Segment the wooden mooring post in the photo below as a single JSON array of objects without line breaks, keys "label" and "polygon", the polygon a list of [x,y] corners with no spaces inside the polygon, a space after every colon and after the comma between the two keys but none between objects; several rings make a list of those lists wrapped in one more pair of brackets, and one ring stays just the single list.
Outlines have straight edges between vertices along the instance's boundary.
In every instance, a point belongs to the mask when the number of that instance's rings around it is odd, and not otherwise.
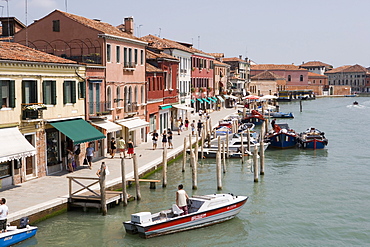
[{"label": "wooden mooring post", "polygon": [[260,147],[260,175],[264,175],[264,166],[265,168],[264,161],[264,134],[265,136],[264,132],[266,124],[265,120],[262,124],[261,130]]},{"label": "wooden mooring post", "polygon": [[222,186],[221,171],[221,154],[220,149],[218,152],[217,150],[216,159],[216,166],[217,182],[217,188],[218,190],[222,190]]},{"label": "wooden mooring post", "polygon": [[134,176],[136,188],[136,200],[141,200],[140,185],[139,180],[138,165],[137,160],[137,156],[135,152],[133,155],[133,162],[134,172]]},{"label": "wooden mooring post", "polygon": [[254,178],[254,182],[258,182],[258,150],[259,149],[255,148],[253,154],[253,164]]},{"label": "wooden mooring post", "polygon": [[[184,137],[184,144],[183,155],[182,168],[182,172],[185,172],[186,163],[187,155],[187,147],[186,142],[187,144],[186,137]],[[188,147],[191,148],[191,147],[192,146]]]},{"label": "wooden mooring post", "polygon": [[128,202],[127,190],[126,185],[125,169],[125,165],[124,158],[121,158],[121,173],[122,185],[123,201],[123,206],[127,206]]},{"label": "wooden mooring post", "polygon": [[226,152],[225,141],[222,141],[222,145],[223,155],[222,153],[223,157],[223,173],[226,173],[226,159],[225,161]]},{"label": "wooden mooring post", "polygon": [[162,187],[166,187],[167,185],[167,148],[165,145],[163,152],[162,167],[163,165],[163,178]]},{"label": "wooden mooring post", "polygon": [[103,217],[104,216],[107,214],[106,196],[106,190],[105,192],[106,186],[105,182],[106,176],[106,166],[104,162],[102,162],[100,169],[99,183],[100,185],[101,203],[101,208]]},{"label": "wooden mooring post", "polygon": [[192,171],[192,189],[195,190],[197,189],[197,165],[194,152],[193,151],[192,149],[191,151],[191,159],[190,157],[191,162],[189,163],[191,163]]}]

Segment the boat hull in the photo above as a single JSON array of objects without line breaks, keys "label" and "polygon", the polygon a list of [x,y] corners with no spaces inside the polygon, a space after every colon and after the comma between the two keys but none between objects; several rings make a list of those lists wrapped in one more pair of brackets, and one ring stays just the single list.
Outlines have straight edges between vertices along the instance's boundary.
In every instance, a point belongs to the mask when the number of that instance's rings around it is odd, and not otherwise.
[{"label": "boat hull", "polygon": [[162,235],[198,228],[210,225],[219,223],[233,218],[239,213],[249,197],[241,197],[242,199],[237,202],[233,203],[217,208],[205,211],[197,212],[182,216],[177,217],[170,220],[146,226],[136,225],[130,222],[124,222],[125,229],[129,233],[139,233],[139,237],[140,236],[144,238],[149,238]]},{"label": "boat hull", "polygon": [[305,141],[301,141],[301,144],[302,148],[309,149],[324,149],[327,144],[327,142],[326,141],[314,139],[314,140]]},{"label": "boat hull", "polygon": [[270,144],[269,147],[274,148],[278,148],[283,149],[292,148],[296,147],[297,143],[297,137],[289,134],[283,133],[277,133],[279,134],[275,134],[269,137]]},{"label": "boat hull", "polygon": [[10,246],[16,244],[34,236],[35,236],[36,233],[38,228],[33,226],[29,226],[31,227],[21,229],[17,229],[12,231],[9,231],[4,233],[0,233],[0,245],[1,247]]}]

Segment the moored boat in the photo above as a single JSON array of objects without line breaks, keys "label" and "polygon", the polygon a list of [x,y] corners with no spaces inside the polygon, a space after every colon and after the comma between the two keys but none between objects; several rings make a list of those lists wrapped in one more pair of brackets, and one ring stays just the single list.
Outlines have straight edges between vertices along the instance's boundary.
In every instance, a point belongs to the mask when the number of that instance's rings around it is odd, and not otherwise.
[{"label": "moored boat", "polygon": [[267,115],[273,118],[294,118],[294,116],[292,112],[287,113],[279,112],[271,112]]},{"label": "moored boat", "polygon": [[252,123],[256,125],[260,125],[266,120],[261,113],[260,113],[256,110],[252,110],[250,114],[248,114],[243,120],[242,118],[242,123]]},{"label": "moored boat", "polygon": [[292,148],[296,147],[298,140],[299,136],[294,130],[290,129],[287,123],[278,123],[280,124],[275,124],[275,126],[273,130],[266,135],[266,139],[268,139],[270,143],[269,147],[275,148],[279,148],[283,149],[288,148]]},{"label": "moored boat", "polygon": [[325,134],[319,130],[314,128],[311,128],[306,131],[301,133],[300,133],[298,141],[299,148],[300,147],[308,149],[323,149],[327,144],[328,146],[328,139],[325,138]]},{"label": "moored boat", "polygon": [[174,204],[171,209],[152,214],[149,212],[142,212],[131,215],[131,220],[129,221],[123,222],[126,232],[132,234],[139,233],[140,237],[147,238],[188,230],[198,228],[214,224],[228,220],[232,218],[241,211],[248,198],[247,196],[236,196],[232,194],[211,194],[213,195],[194,196],[189,199],[189,205],[188,203],[189,213],[186,215],[182,215],[183,211]]},{"label": "moored boat", "polygon": [[16,244],[34,236],[36,233],[38,228],[34,226],[28,226],[28,225],[24,228],[18,228],[15,226],[8,226],[7,228],[7,232],[0,233],[0,245],[1,247],[10,246]]}]

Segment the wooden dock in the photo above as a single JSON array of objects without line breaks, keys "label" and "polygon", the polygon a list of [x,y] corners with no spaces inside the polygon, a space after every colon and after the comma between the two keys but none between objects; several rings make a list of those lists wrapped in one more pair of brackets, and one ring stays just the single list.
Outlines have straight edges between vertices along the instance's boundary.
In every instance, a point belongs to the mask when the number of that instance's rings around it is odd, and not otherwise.
[{"label": "wooden dock", "polygon": [[[100,191],[101,190],[96,190],[92,192],[90,191],[71,196],[69,199],[69,206],[72,207],[82,207],[85,212],[88,208],[96,208],[100,210],[102,206]],[[118,191],[106,191],[106,202],[107,208],[111,207],[111,206],[119,204],[122,200],[123,196],[123,193]]]}]

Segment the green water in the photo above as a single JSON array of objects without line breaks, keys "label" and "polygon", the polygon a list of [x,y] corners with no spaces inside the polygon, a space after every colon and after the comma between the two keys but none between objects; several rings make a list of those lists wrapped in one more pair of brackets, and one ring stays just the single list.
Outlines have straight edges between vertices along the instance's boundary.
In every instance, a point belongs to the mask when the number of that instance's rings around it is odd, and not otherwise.
[{"label": "green water", "polygon": [[[170,166],[168,170],[168,187],[149,190],[149,184],[141,189],[143,199],[139,202],[130,202],[126,208],[120,205],[108,210],[108,215],[104,217],[92,210],[88,212],[72,211],[45,221],[38,224],[39,230],[36,237],[21,244],[19,246],[196,246],[370,246],[370,177],[369,144],[370,98],[357,97],[360,107],[352,106],[353,98],[329,98],[303,102],[303,112],[299,113],[299,102],[281,104],[281,111],[294,113],[295,119],[276,122],[288,122],[291,128],[300,133],[310,127],[314,127],[326,133],[329,143],[325,150],[267,150],[265,154],[265,175],[260,178],[258,183],[254,183],[250,160],[243,164],[237,159],[227,161],[227,172],[223,176],[223,192],[229,192],[239,195],[246,195],[250,197],[246,205],[237,217],[227,222],[199,229],[159,237],[146,240],[134,235],[126,235],[122,222],[130,219],[130,214],[142,211],[156,212],[168,208],[175,200],[175,192],[178,184],[183,183],[188,194],[204,194],[217,192],[215,160],[203,160],[198,170],[198,191],[191,191],[191,174],[188,166],[185,174],[181,172],[181,161]],[[161,174],[157,173],[152,177],[161,179]],[[132,189],[130,194],[136,194]]]}]

